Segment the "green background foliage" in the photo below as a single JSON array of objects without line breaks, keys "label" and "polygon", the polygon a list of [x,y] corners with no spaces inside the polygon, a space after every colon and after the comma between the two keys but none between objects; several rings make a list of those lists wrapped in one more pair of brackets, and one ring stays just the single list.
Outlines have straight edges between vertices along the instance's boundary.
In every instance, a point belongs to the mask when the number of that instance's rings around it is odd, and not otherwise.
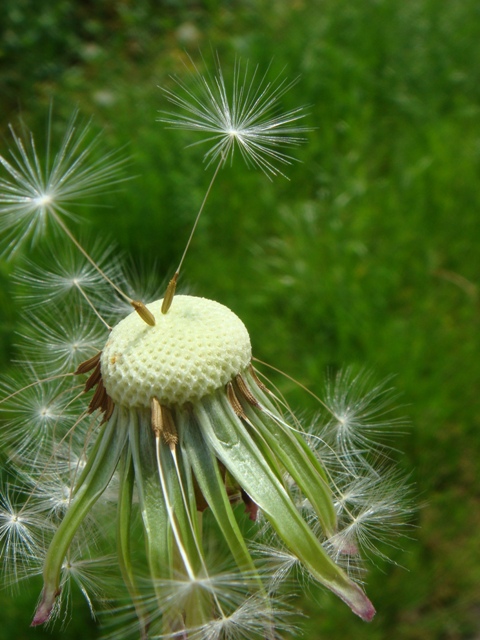
[{"label": "green background foliage", "polygon": [[[268,181],[261,173],[246,169],[239,158],[221,172],[185,264],[182,287],[230,306],[250,328],[255,353],[320,393],[325,375],[349,364],[371,368],[379,380],[393,373],[410,426],[394,440],[398,461],[414,481],[418,507],[410,539],[401,540],[402,552],[393,550],[394,564],[375,563],[366,587],[379,612],[371,624],[362,623],[330,595],[311,587],[299,606],[308,614],[302,624],[309,639],[472,640],[480,635],[480,468],[478,242],[480,236],[478,184],[480,163],[480,7],[477,1],[411,0],[253,0],[207,1],[104,0],[96,2],[4,0],[0,33],[0,129],[6,140],[8,122],[17,122],[19,113],[41,139],[51,101],[59,128],[76,106],[101,129],[108,148],[126,147],[136,179],[104,199],[111,207],[86,210],[88,235],[112,237],[136,262],[166,278],[173,272],[211,174],[203,168],[201,148],[185,149],[193,135],[169,130],[155,120],[159,109],[168,108],[157,85],[171,86],[170,73],[184,74],[185,51],[202,67],[201,50],[208,64],[217,50],[227,75],[237,56],[291,77],[300,76],[297,86],[282,100],[286,109],[308,104],[308,144],[294,153],[301,161],[287,170],[290,180]],[[96,637],[87,608],[78,597],[70,626],[50,631],[27,628],[40,585],[29,592],[1,593],[0,639]],[[11,300],[10,265],[0,263],[0,320],[2,365],[7,366],[20,313]],[[291,384],[277,380],[295,405],[313,412],[316,406]]]}]

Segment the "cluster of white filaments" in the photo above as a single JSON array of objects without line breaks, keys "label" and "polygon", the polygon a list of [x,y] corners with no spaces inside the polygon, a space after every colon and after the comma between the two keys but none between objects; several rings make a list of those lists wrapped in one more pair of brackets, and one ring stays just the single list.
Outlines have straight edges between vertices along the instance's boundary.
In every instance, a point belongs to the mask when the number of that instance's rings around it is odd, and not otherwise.
[{"label": "cluster of white filaments", "polygon": [[180,108],[181,113],[164,111],[160,120],[176,128],[209,134],[205,139],[194,144],[209,143],[209,148],[204,157],[207,166],[218,161],[222,163],[232,159],[237,148],[246,163],[257,167],[269,178],[282,173],[277,164],[289,165],[294,161],[293,157],[278,150],[278,146],[289,147],[301,144],[305,139],[300,136],[308,130],[297,123],[304,117],[304,108],[296,108],[286,112],[275,113],[280,99],[295,84],[279,77],[269,82],[267,73],[261,78],[258,68],[250,69],[248,63],[243,68],[240,60],[235,63],[232,92],[230,97],[220,65],[217,59],[217,73],[214,79],[200,75],[191,59],[194,71],[192,80],[195,87],[191,88],[177,77],[171,78],[180,91],[163,88],[166,97],[174,105]]},{"label": "cluster of white filaments", "polygon": [[[37,242],[51,225],[69,247],[45,253],[43,266],[25,258],[15,277],[31,325],[19,330],[19,371],[3,382],[0,409],[3,415],[2,440],[7,478],[0,492],[0,553],[2,581],[10,586],[42,573],[44,585],[32,625],[67,616],[74,585],[86,599],[92,612],[103,601],[109,601],[111,638],[183,638],[187,640],[272,640],[289,627],[290,611],[283,598],[303,583],[295,579],[297,569],[341,598],[361,619],[370,620],[376,612],[357,580],[362,551],[384,555],[382,541],[389,528],[401,532],[407,508],[404,502],[405,486],[398,473],[390,471],[387,449],[374,441],[393,422],[386,420],[387,391],[381,386],[362,394],[368,378],[342,375],[326,390],[325,419],[317,419],[311,429],[304,429],[279,392],[273,393],[253,365],[250,338],[244,323],[226,307],[209,299],[176,294],[175,288],[186,250],[163,298],[136,295],[110,251],[87,252],[72,233],[70,204],[118,181],[123,160],[112,152],[93,160],[98,140],[89,136],[89,127],[78,129],[75,113],[57,153],[42,163],[31,134],[26,142],[12,129],[14,144],[9,157],[0,156],[6,177],[0,177],[0,230],[7,255],[20,254],[26,241]],[[287,164],[293,159],[275,148],[299,143],[301,108],[279,113],[275,107],[291,85],[281,80],[272,83],[236,63],[232,97],[219,67],[215,78],[200,76],[196,89],[176,80],[180,95],[167,88],[167,98],[186,112],[182,115],[166,114],[162,120],[174,126],[206,133],[211,144],[204,159],[218,162],[208,193],[220,169],[238,148],[245,159],[270,177],[280,172],[276,163]]]}]

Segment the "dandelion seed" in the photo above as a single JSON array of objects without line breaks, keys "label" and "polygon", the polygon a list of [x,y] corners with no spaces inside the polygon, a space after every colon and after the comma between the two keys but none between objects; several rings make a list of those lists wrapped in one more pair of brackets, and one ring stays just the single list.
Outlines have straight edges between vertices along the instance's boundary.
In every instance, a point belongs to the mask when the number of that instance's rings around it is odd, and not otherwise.
[{"label": "dandelion seed", "polygon": [[410,528],[409,522],[413,509],[410,501],[411,489],[407,484],[405,477],[393,469],[380,466],[373,472],[367,473],[360,468],[357,477],[346,479],[344,486],[336,501],[336,508],[339,520],[338,532],[325,543],[338,560],[338,554],[345,554],[346,549],[360,550],[371,556],[377,556],[385,560],[389,559],[384,551],[385,547],[399,548],[398,538],[405,536]]},{"label": "dandelion seed", "polygon": [[45,532],[51,531],[51,526],[47,519],[41,514],[34,504],[24,507],[24,497],[19,489],[8,484],[0,487],[0,556],[1,566],[0,573],[4,584],[12,586],[26,577],[41,573],[43,559],[45,554],[44,539]]},{"label": "dandelion seed", "polygon": [[[67,207],[75,206],[78,201],[111,187],[121,181],[119,170],[125,162],[117,152],[108,152],[95,159],[93,154],[99,143],[99,137],[90,138],[90,122],[83,126],[78,127],[78,112],[74,112],[68,125],[58,152],[53,158],[47,153],[46,159],[43,163],[33,136],[30,132],[23,138],[17,134],[14,128],[10,127],[15,147],[8,157],[0,155],[0,161],[9,176],[0,180],[0,229],[6,253],[11,255],[18,251],[22,244],[28,240],[34,242],[45,233],[48,221],[54,227],[62,226],[62,217],[70,218],[75,217]],[[46,149],[50,149],[51,141],[51,126],[49,126]]]},{"label": "dandelion seed", "polygon": [[174,296],[181,268],[207,200],[220,169],[228,160],[232,164],[234,152],[238,148],[247,165],[258,167],[269,179],[278,174],[284,175],[275,164],[291,164],[295,158],[278,150],[278,146],[294,146],[305,140],[295,135],[307,129],[292,124],[304,117],[303,109],[299,108],[283,113],[278,109],[280,99],[296,82],[289,83],[279,77],[273,82],[267,81],[267,73],[259,80],[258,67],[250,74],[247,63],[243,72],[240,60],[235,62],[232,95],[228,94],[218,57],[216,63],[216,76],[201,76],[191,59],[195,72],[193,79],[194,88],[189,88],[187,84],[177,78],[171,78],[179,88],[180,94],[163,87],[164,92],[170,102],[184,110],[185,114],[164,112],[160,120],[176,128],[214,134],[190,146],[205,142],[213,144],[205,154],[204,161],[207,167],[212,163],[216,163],[216,168],[194,222],[178,267],[170,281],[165,293],[161,313],[167,314]]},{"label": "dandelion seed", "polygon": [[[73,252],[71,247],[61,247],[53,253],[43,251],[36,261],[23,260],[22,266],[14,271],[13,278],[18,285],[20,298],[29,308],[44,307],[47,302],[57,304],[75,303],[79,308],[83,305],[88,297],[97,307],[101,299],[108,298],[111,294],[111,288],[100,273],[83,255]],[[102,272],[106,274],[112,280],[118,281],[122,279],[120,264],[116,257],[115,248],[111,243],[107,246],[100,243],[95,243],[90,252]]]},{"label": "dandelion seed", "polygon": [[291,586],[293,582],[292,575],[297,569],[301,569],[301,565],[297,556],[291,553],[278,539],[270,529],[268,531],[268,542],[262,543],[253,543],[251,546],[252,550],[265,562],[267,574],[269,576],[268,585],[269,593],[274,593],[286,584]]},{"label": "dandelion seed", "polygon": [[[267,638],[274,640],[279,637],[278,632],[283,631],[293,632],[296,626],[288,620],[288,612],[284,605],[279,609],[272,603],[266,608],[264,600],[255,596],[246,600],[236,609],[226,616],[211,620],[189,631],[189,640],[221,640],[225,638],[229,640],[260,640]],[[276,622],[276,629],[271,629],[271,621],[273,617]]]},{"label": "dandelion seed", "polygon": [[324,403],[330,414],[330,418],[321,431],[320,436],[341,457],[343,465],[351,464],[354,469],[360,462],[369,467],[368,457],[371,453],[375,457],[388,450],[386,439],[391,438],[394,433],[398,434],[405,423],[404,419],[392,417],[394,395],[388,385],[389,379],[378,385],[372,385],[372,376],[367,372],[361,372],[355,375],[351,369],[347,368],[336,376],[335,380],[327,385]]},{"label": "dandelion seed", "polygon": [[61,585],[60,595],[55,604],[50,621],[52,623],[57,620],[61,620],[62,625],[66,625],[71,615],[72,592],[76,588],[82,593],[89,607],[92,617],[96,617],[95,613],[94,600],[108,602],[100,585],[99,575],[102,575],[104,582],[109,574],[112,578],[115,574],[116,560],[114,556],[85,557],[81,549],[77,547],[64,561],[62,566]]},{"label": "dandelion seed", "polygon": [[[22,341],[19,347],[22,352],[21,360],[32,364],[44,362],[45,358],[49,358],[49,369],[54,373],[60,373],[75,370],[79,364],[93,354],[98,352],[105,340],[105,328],[98,326],[98,322],[93,324],[90,315],[86,318],[84,313],[79,314],[74,311],[63,318],[64,312],[63,306],[48,305],[47,309],[31,314],[31,326],[26,332],[19,335]],[[62,318],[61,324],[57,323],[59,318]]]},{"label": "dandelion seed", "polygon": [[206,138],[189,146],[205,144],[210,147],[203,157],[207,167],[219,161],[222,165],[231,160],[237,148],[247,165],[258,167],[269,179],[279,174],[284,175],[277,165],[288,165],[295,161],[294,157],[278,150],[278,147],[292,147],[300,144],[306,140],[300,135],[309,130],[305,127],[297,126],[297,122],[306,116],[302,107],[283,112],[279,109],[281,98],[296,84],[278,76],[273,82],[268,80],[268,70],[262,77],[257,67],[251,71],[247,62],[243,67],[240,60],[235,61],[232,91],[228,90],[220,63],[217,57],[215,75],[202,75],[190,58],[193,69],[191,85],[176,77],[172,78],[179,91],[162,87],[163,92],[171,103],[181,109],[185,113],[162,111],[160,121],[169,124],[173,128],[208,134]]},{"label": "dandelion seed", "polygon": [[15,455],[27,455],[30,451],[33,455],[29,462],[33,462],[37,455],[41,455],[43,447],[48,448],[56,438],[65,435],[73,425],[77,422],[79,414],[79,389],[64,386],[62,376],[43,376],[30,365],[29,370],[24,365],[21,377],[23,385],[19,385],[17,380],[9,380],[3,383],[3,396],[0,407],[4,415],[3,440],[9,447],[14,447]]}]

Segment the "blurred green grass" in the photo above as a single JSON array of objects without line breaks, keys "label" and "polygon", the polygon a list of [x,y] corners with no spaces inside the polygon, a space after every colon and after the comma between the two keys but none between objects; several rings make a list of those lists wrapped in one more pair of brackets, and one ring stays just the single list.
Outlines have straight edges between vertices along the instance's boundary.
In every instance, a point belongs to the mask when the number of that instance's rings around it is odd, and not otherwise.
[{"label": "blurred green grass", "polygon": [[[300,161],[287,170],[290,179],[271,182],[242,166],[239,158],[221,173],[186,262],[182,285],[228,305],[248,324],[256,356],[277,366],[319,392],[326,374],[349,364],[371,368],[380,380],[391,373],[412,426],[396,439],[400,463],[415,482],[419,508],[410,540],[401,542],[406,551],[394,553],[396,564],[373,567],[366,586],[379,614],[369,626],[359,621],[339,602],[312,587],[304,600],[306,637],[325,639],[469,640],[480,636],[480,467],[478,242],[480,238],[478,182],[480,163],[480,6],[474,1],[411,0],[230,2],[88,2],[83,9],[66,0],[39,9],[33,0],[7,1],[0,49],[1,129],[16,118],[17,104],[28,126],[41,133],[52,98],[56,121],[66,120],[75,106],[105,129],[105,144],[113,148],[124,145],[132,156],[131,171],[138,177],[120,193],[106,196],[111,207],[88,213],[90,234],[112,237],[139,262],[154,259],[161,278],[174,268],[210,176],[201,165],[201,150],[182,148],[192,140],[189,135],[167,130],[155,120],[158,110],[167,107],[156,85],[169,84],[168,73],[182,73],[185,48],[201,65],[200,48],[208,61],[211,49],[219,52],[225,71],[238,55],[265,69],[273,58],[272,74],[286,66],[287,76],[301,75],[295,89],[284,98],[285,108],[308,104],[309,144],[295,152]],[[51,633],[27,628],[38,591],[13,598],[3,592],[0,638],[93,637],[94,632],[80,598],[71,625]],[[9,265],[0,265],[3,368],[6,364],[20,312],[10,301]],[[278,380],[296,406],[316,410],[309,398]]]}]

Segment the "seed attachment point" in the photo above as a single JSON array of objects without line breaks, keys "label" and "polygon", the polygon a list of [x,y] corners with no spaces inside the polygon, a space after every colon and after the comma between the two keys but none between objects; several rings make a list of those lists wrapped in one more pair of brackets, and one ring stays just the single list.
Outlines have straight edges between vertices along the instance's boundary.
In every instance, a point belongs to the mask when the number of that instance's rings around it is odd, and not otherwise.
[{"label": "seed attachment point", "polygon": [[257,408],[260,404],[248,387],[247,384],[240,374],[235,377],[235,381],[238,387],[238,389],[241,394],[249,404]]},{"label": "seed attachment point", "polygon": [[247,420],[247,417],[237,396],[236,395],[233,385],[230,381],[226,386],[227,396],[229,402],[235,414],[240,418]]},{"label": "seed attachment point", "polygon": [[174,449],[178,442],[178,436],[177,432],[171,411],[166,407],[160,404],[159,400],[155,397],[153,397],[151,403],[151,425],[156,437],[162,437],[166,444],[172,449]]},{"label": "seed attachment point", "polygon": [[170,308],[175,294],[176,288],[179,272],[177,271],[172,278],[169,283],[164,297],[161,309],[162,314],[166,314]]},{"label": "seed attachment point", "polygon": [[154,316],[145,305],[142,301],[137,301],[131,300],[131,304],[135,310],[145,323],[151,326],[155,326],[156,322]]},{"label": "seed attachment point", "polygon": [[88,413],[93,413],[96,409],[100,409],[103,414],[102,424],[109,420],[113,412],[115,406],[113,401],[107,393],[103,383],[101,368],[101,358],[102,352],[98,352],[97,354],[80,364],[76,370],[75,375],[85,374],[91,372],[85,384],[84,394],[97,387],[88,407]]},{"label": "seed attachment point", "polygon": [[89,372],[96,368],[100,361],[101,352],[99,352],[87,360],[79,364],[79,365],[74,373],[77,375],[84,374]]}]

